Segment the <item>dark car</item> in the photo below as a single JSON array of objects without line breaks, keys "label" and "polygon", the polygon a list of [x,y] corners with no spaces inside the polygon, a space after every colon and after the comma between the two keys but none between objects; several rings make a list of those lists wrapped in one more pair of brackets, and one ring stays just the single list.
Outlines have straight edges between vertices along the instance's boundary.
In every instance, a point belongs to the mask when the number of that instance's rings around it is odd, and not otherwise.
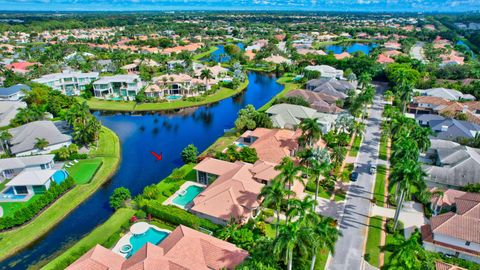
[{"label": "dark car", "polygon": [[352,172],[350,176],[350,180],[354,182],[358,180],[358,172]]}]

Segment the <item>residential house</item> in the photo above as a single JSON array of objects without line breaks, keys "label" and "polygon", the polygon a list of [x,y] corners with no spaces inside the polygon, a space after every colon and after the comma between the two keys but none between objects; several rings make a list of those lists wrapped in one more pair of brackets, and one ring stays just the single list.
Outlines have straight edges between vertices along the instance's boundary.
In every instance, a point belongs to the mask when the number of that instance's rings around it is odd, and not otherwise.
[{"label": "residential house", "polygon": [[207,86],[206,84],[206,80],[191,77],[190,75],[184,74],[167,74],[157,77],[153,78],[152,80],[157,87],[151,87],[145,90],[146,95],[152,97],[165,97],[170,95],[174,95],[191,96],[198,94],[198,92],[208,89],[214,84],[218,83],[218,81],[214,79],[210,79]]},{"label": "residential house", "polygon": [[280,55],[272,55],[264,59],[263,60],[263,61],[275,64],[284,64],[282,63],[288,64],[292,64],[292,60],[286,58]]},{"label": "residential house", "polygon": [[351,90],[355,90],[357,86],[356,81],[352,82],[345,80],[340,80],[333,78],[322,78],[320,79],[316,79],[308,81],[306,85],[307,90],[327,95],[336,97],[340,99],[345,99],[348,97],[347,93]]},{"label": "residential house", "polygon": [[68,72],[49,74],[45,75],[38,79],[35,79],[32,81],[46,85],[50,87],[54,90],[62,92],[63,94],[71,96],[76,95],[80,95],[81,91],[85,90],[86,86],[90,84],[99,78],[99,72],[91,72],[87,73],[67,71]]},{"label": "residential house", "polygon": [[4,88],[0,88],[0,101],[17,101],[21,99],[25,94],[26,91],[30,91],[32,89],[27,85],[22,84],[18,84],[16,85]]},{"label": "residential house", "polygon": [[336,69],[333,67],[326,65],[316,65],[314,66],[309,66],[305,67],[306,72],[307,71],[315,71],[320,73],[320,78],[335,78],[340,80],[343,79],[343,70]]},{"label": "residential house", "polygon": [[377,62],[381,64],[385,64],[394,63],[395,61],[394,59],[390,58],[390,57],[383,54],[379,54],[377,58]]},{"label": "residential house", "polygon": [[0,127],[4,127],[9,125],[12,119],[14,119],[19,109],[28,107],[26,106],[28,105],[24,102],[18,101],[0,101]]},{"label": "residential house", "polygon": [[205,269],[220,270],[224,269],[233,270],[238,265],[242,263],[249,255],[247,251],[239,248],[232,244],[214,237],[197,231],[183,225],[180,225],[157,245],[148,243],[127,259],[116,253],[99,245],[97,245],[65,269],[68,270],[100,269],[111,270],[168,269],[182,270]]},{"label": "residential house", "polygon": [[426,250],[446,254],[477,263],[480,263],[480,193],[467,193],[456,198],[456,211],[442,214],[435,216],[430,219],[430,223],[421,227],[423,246]]},{"label": "residential house", "polygon": [[134,98],[143,87],[143,83],[138,75],[130,74],[127,75],[117,75],[101,77],[101,78],[93,83],[95,97],[100,98]]},{"label": "residential house", "polygon": [[402,46],[401,45],[401,44],[395,41],[384,42],[384,47],[388,50],[400,50]]},{"label": "residential house", "polygon": [[468,269],[464,268],[454,265],[450,264],[440,261],[436,261],[435,264],[435,270],[466,270]]},{"label": "residential house", "polygon": [[171,60],[167,62],[167,69],[169,70],[173,70],[178,67],[181,66],[179,67],[185,68],[186,66],[186,62],[183,60]]},{"label": "residential house", "polygon": [[[69,135],[63,134],[57,126],[51,121],[34,121],[18,127],[9,129],[8,131],[13,137],[8,142],[8,146],[11,153],[17,157],[35,154],[42,154],[49,153],[62,147],[70,145],[72,141],[72,137]],[[46,140],[49,144],[43,149],[37,149],[35,146],[37,138]]]},{"label": "residential house", "polygon": [[54,164],[54,155],[48,154],[46,155],[39,155],[19,157],[0,159],[0,178],[6,179],[10,179],[14,177],[20,173],[24,171],[41,170],[52,169]]},{"label": "residential house", "polygon": [[6,65],[6,69],[12,70],[13,72],[17,73],[24,74],[28,73],[30,68],[36,65],[40,65],[39,63],[35,63],[23,61],[24,62],[17,62]]},{"label": "residential house", "polygon": [[4,185],[12,190],[14,195],[30,195],[41,194],[48,190],[53,182],[55,181],[54,175],[58,172],[64,173],[66,172],[50,169],[46,169],[42,170],[27,170],[23,171]]},{"label": "residential house", "polygon": [[430,88],[432,89],[427,89],[423,90],[419,89],[415,89],[414,91],[422,96],[426,96],[442,98],[448,100],[452,101],[465,100],[475,100],[475,97],[469,94],[464,94],[457,90],[442,88]]},{"label": "residential house", "polygon": [[259,161],[253,164],[238,161],[234,163],[224,161],[211,158],[207,158],[194,167],[197,172],[197,179],[201,183],[210,185],[193,200],[193,205],[190,209],[191,212],[203,218],[206,218],[215,223],[225,225],[233,218],[239,222],[244,223],[258,214],[261,201],[258,197],[263,186],[272,180],[279,173],[273,169],[276,164]]},{"label": "residential house", "polygon": [[413,98],[413,101],[408,105],[408,109],[409,113],[418,114],[436,114],[441,115],[447,117],[457,118],[458,115],[462,115],[464,117],[470,122],[477,124],[480,124],[480,102],[476,101],[469,101],[465,102],[451,101],[442,98],[430,96],[418,96]]},{"label": "residential house", "polygon": [[294,90],[287,93],[284,97],[298,97],[302,98],[307,101],[311,105],[309,106],[319,112],[335,114],[339,113],[343,110],[336,105],[336,102],[339,98],[320,93],[315,92],[306,90]]},{"label": "residential house", "polygon": [[108,72],[112,73],[116,71],[116,68],[112,61],[113,60],[108,59],[106,60],[97,60],[96,69],[97,72],[107,73]]},{"label": "residential house", "polygon": [[442,61],[440,65],[440,66],[455,65],[464,65],[464,57],[459,55],[459,53],[453,50],[448,54],[442,54],[441,53],[440,58]]},{"label": "residential house", "polygon": [[432,211],[433,215],[437,215],[446,212],[454,210],[456,203],[456,198],[460,197],[468,193],[463,191],[452,189],[442,190],[434,188],[431,191],[433,194],[430,200],[430,208]]},{"label": "residential house", "polygon": [[432,139],[432,145],[426,154],[432,164],[423,165],[422,167],[427,175],[425,179],[428,186],[440,188],[459,188],[469,184],[480,183],[480,149],[473,148],[466,146],[460,145],[456,143],[442,140],[435,140],[434,144]]},{"label": "residential house", "polygon": [[347,59],[345,58],[350,58],[352,57],[350,53],[347,52],[343,52],[339,54],[335,54],[334,57],[338,60]]},{"label": "residential house", "polygon": [[434,133],[436,138],[440,139],[449,140],[455,140],[459,138],[474,138],[476,134],[480,132],[480,125],[475,124],[470,122],[448,118],[444,118],[446,119],[432,120],[429,121],[429,126]]},{"label": "residential house", "polygon": [[337,117],[336,115],[332,114],[327,114],[318,112],[314,109],[298,105],[288,104],[276,104],[269,108],[266,112],[269,115],[274,127],[278,128],[295,129],[303,121],[301,120],[309,118],[312,119],[316,119],[323,133],[328,133],[331,129]]}]

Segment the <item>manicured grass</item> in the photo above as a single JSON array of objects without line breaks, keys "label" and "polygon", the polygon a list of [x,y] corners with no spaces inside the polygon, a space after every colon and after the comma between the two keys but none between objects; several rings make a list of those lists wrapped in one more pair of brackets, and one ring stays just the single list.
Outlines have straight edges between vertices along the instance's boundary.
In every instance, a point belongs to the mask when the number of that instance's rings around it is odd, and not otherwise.
[{"label": "manicured grass", "polygon": [[0,191],[3,191],[5,187],[5,185],[11,180],[7,179],[6,180],[0,183]]},{"label": "manicured grass", "polygon": [[265,111],[272,106],[274,100],[278,98],[282,97],[289,92],[293,90],[301,88],[301,84],[297,83],[295,83],[291,80],[295,77],[289,76],[283,76],[277,80],[277,83],[284,85],[284,89],[268,102],[260,108],[259,107],[259,111]]},{"label": "manicured grass", "polygon": [[349,156],[354,157],[356,157],[358,154],[362,140],[362,136],[359,134],[358,133],[355,137],[354,141],[349,153]]},{"label": "manicured grass", "polygon": [[382,134],[380,142],[379,154],[379,158],[382,160],[387,160],[388,157],[387,156],[388,138],[387,136],[383,136]]},{"label": "manicured grass", "polygon": [[384,165],[378,165],[377,169],[375,185],[374,192],[374,196],[377,205],[383,207],[384,205],[385,194],[386,174],[386,166]]},{"label": "manicured grass", "polygon": [[183,108],[195,107],[217,102],[235,95],[241,92],[247,88],[249,82],[247,80],[241,84],[237,89],[231,89],[223,87],[221,88],[213,94],[206,97],[200,101],[185,101],[181,100],[170,102],[143,103],[139,104],[133,101],[126,102],[124,101],[114,101],[102,100],[94,98],[89,99],[87,103],[91,109],[95,110],[114,111],[156,111],[171,110]]},{"label": "manicured grass", "polygon": [[31,222],[19,228],[6,232],[0,233],[0,261],[24,248],[45,234],[64,218],[74,209],[90,196],[115,173],[120,161],[120,143],[118,137],[109,129],[102,127],[102,131],[100,135],[98,149],[93,149],[90,154],[101,159],[103,164],[90,182],[90,183],[77,186],[62,196]]},{"label": "manicured grass", "polygon": [[102,159],[100,158],[96,158],[92,159],[81,160],[76,164],[75,164],[69,168],[67,168],[67,171],[72,178],[74,179],[77,184],[85,184],[89,182],[93,177],[102,163]]},{"label": "manicured grass", "polygon": [[116,234],[115,238],[120,238],[119,229],[123,225],[127,223],[131,217],[135,214],[135,210],[123,208],[116,211],[107,221],[96,228],[90,233],[75,244],[66,251],[43,267],[44,270],[63,269],[84,254],[88,250],[100,243],[109,242],[109,238]]},{"label": "manicured grass", "polygon": [[372,42],[373,42],[373,40],[367,39],[340,39],[342,40],[332,41],[315,42],[312,46],[316,49],[320,49],[322,47],[330,45],[340,44],[344,43],[361,42],[365,43]]},{"label": "manicured grass", "polygon": [[342,172],[341,173],[340,177],[343,182],[349,182],[350,180],[350,175],[352,172],[354,168],[354,164],[353,163],[349,163],[347,164],[346,164]]},{"label": "manicured grass", "polygon": [[163,202],[176,192],[184,182],[189,181],[196,181],[196,173],[193,167],[197,164],[186,164],[181,167],[177,169],[181,171],[183,175],[182,179],[177,180],[172,177],[173,172],[159,183],[157,185],[159,188],[160,194],[158,200],[161,202]]},{"label": "manicured grass", "polygon": [[369,257],[367,261],[372,265],[379,268],[379,258],[381,251],[382,247],[380,245],[381,240],[382,224],[382,217],[378,216],[370,217],[369,221],[368,234],[366,247],[365,254],[368,254]]},{"label": "manicured grass", "polygon": [[30,204],[35,203],[35,202],[39,195],[34,195],[29,201],[23,202],[4,202],[0,203],[1,208],[2,206],[3,212],[3,217],[11,216],[15,211],[24,206],[28,206]]},{"label": "manicured grass", "polygon": [[205,57],[209,56],[209,55],[219,49],[215,46],[211,46],[209,50],[205,52],[200,53],[193,56],[192,59],[194,61],[199,60]]},{"label": "manicured grass", "polygon": [[201,152],[201,156],[203,156],[209,153],[214,153],[218,151],[222,151],[230,145],[234,143],[239,137],[239,135],[235,132],[228,132],[230,133],[226,133],[221,137],[219,138],[202,153]]}]

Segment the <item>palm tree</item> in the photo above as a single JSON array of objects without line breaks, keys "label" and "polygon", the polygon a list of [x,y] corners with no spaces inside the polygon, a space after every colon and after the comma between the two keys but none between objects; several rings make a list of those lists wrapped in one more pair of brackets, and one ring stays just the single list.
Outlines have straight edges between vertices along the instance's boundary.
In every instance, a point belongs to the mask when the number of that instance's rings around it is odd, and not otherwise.
[{"label": "palm tree", "polygon": [[296,199],[292,199],[287,202],[290,206],[288,211],[287,212],[287,218],[290,222],[293,218],[298,218],[298,220],[304,222],[318,216],[313,210],[317,204],[316,200],[312,200],[311,196],[308,195],[303,198],[303,200]]},{"label": "palm tree", "polygon": [[330,156],[326,148],[322,149],[318,148],[313,151],[313,153],[310,163],[312,174],[312,179],[313,177],[316,184],[315,201],[316,202],[318,198],[319,186],[320,179],[322,175],[330,169]]},{"label": "palm tree", "polygon": [[207,89],[208,87],[208,81],[213,78],[213,75],[210,69],[203,69],[201,72],[200,77],[201,79],[205,79],[206,85],[205,83],[206,87]]},{"label": "palm tree", "polygon": [[421,244],[421,234],[416,230],[410,237],[409,239],[404,239],[403,237],[399,237],[394,241],[386,246],[386,249],[392,251],[390,262],[387,266],[387,269],[422,269],[431,270],[435,269],[433,261],[431,256],[429,256]]},{"label": "palm tree", "polygon": [[420,190],[424,188],[425,184],[423,180],[424,176],[426,176],[419,163],[418,160],[407,159],[400,162],[393,166],[389,184],[389,188],[396,186],[396,193],[400,190],[400,196],[397,201],[397,206],[394,217],[394,231],[398,224],[398,220],[402,207],[404,201],[406,197],[408,197],[413,186],[417,187]]},{"label": "palm tree", "polygon": [[279,236],[275,239],[273,251],[276,256],[280,256],[285,254],[285,261],[288,270],[292,270],[293,264],[293,251],[298,248],[302,253],[307,254],[308,252],[308,248],[311,244],[312,237],[311,236],[311,230],[304,226],[299,222],[293,222],[281,226]]},{"label": "palm tree", "polygon": [[[296,180],[299,180],[303,182],[303,180],[299,175],[301,168],[295,165],[295,163],[288,157],[284,157],[279,165],[275,166],[275,170],[280,171],[279,175],[276,177],[279,181],[283,183],[283,185],[288,188],[287,189],[291,191],[293,185]],[[287,194],[287,202],[289,199],[293,192]]]},{"label": "palm tree", "polygon": [[346,156],[347,151],[345,147],[340,146],[336,146],[332,148],[331,159],[333,163],[337,166],[343,162]]},{"label": "palm tree", "polygon": [[371,82],[372,80],[371,76],[368,72],[364,72],[362,73],[361,73],[358,79],[359,84],[361,88],[361,89],[365,89]]},{"label": "palm tree", "polygon": [[419,150],[423,152],[427,151],[430,148],[431,144],[430,137],[433,133],[431,129],[417,126],[413,130],[411,135],[413,139],[417,144]]},{"label": "palm tree", "polygon": [[0,133],[0,139],[2,142],[2,148],[3,148],[5,152],[7,152],[9,151],[9,147],[8,142],[12,139],[12,135],[7,131],[9,130],[4,130],[4,131]]},{"label": "palm tree", "polygon": [[49,143],[46,139],[42,138],[37,138],[35,139],[36,141],[34,145],[36,149],[40,150],[44,150],[49,144]]},{"label": "palm tree", "polygon": [[315,235],[315,239],[311,242],[313,243],[312,248],[312,258],[310,270],[313,270],[315,265],[317,252],[321,249],[326,249],[334,255],[335,249],[335,244],[339,236],[341,236],[341,232],[337,229],[335,220],[329,217],[319,217],[320,220],[316,223],[311,225]]},{"label": "palm tree", "polygon": [[310,118],[304,118],[300,124],[300,128],[302,132],[301,138],[304,138],[298,142],[303,141],[304,146],[303,144],[302,146],[312,147],[316,141],[317,142],[320,138],[321,136],[321,132],[320,127],[316,119]]},{"label": "palm tree", "polygon": [[223,227],[219,232],[219,233],[218,237],[223,240],[228,241],[233,235],[236,230],[239,229],[240,225],[235,218],[231,217],[229,221],[226,226]]},{"label": "palm tree", "polygon": [[280,181],[278,179],[274,179],[270,185],[265,185],[260,192],[259,197],[264,199],[262,204],[267,207],[273,207],[277,217],[276,230],[276,236],[277,238],[279,233],[280,217],[282,203],[286,196],[293,192],[292,191],[285,189],[285,185]]}]

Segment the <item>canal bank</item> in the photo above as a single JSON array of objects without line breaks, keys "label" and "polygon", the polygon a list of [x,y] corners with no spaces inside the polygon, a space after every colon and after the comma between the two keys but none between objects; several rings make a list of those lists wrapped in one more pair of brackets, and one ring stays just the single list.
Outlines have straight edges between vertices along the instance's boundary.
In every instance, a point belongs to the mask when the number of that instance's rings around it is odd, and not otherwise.
[{"label": "canal bank", "polygon": [[[174,112],[164,112],[152,114],[138,115],[128,113],[106,112],[95,114],[103,124],[113,130],[119,136],[122,146],[122,161],[117,174],[105,185],[83,203],[40,240],[31,246],[0,263],[0,269],[26,269],[34,264],[36,270],[62,253],[105,221],[114,213],[108,204],[108,200],[114,189],[121,186],[129,188],[134,196],[142,192],[145,186],[158,182],[166,177],[175,168],[183,165],[180,154],[184,147],[193,142],[201,152],[209,146],[218,138],[224,134],[224,130],[232,127],[239,110],[249,104],[259,108],[272,99],[275,95],[283,90],[283,86],[277,83],[277,78],[273,75],[252,72],[247,75],[250,83],[245,91],[235,96],[207,106],[186,109]],[[150,154],[151,151],[162,152],[163,158],[160,162]]]}]

